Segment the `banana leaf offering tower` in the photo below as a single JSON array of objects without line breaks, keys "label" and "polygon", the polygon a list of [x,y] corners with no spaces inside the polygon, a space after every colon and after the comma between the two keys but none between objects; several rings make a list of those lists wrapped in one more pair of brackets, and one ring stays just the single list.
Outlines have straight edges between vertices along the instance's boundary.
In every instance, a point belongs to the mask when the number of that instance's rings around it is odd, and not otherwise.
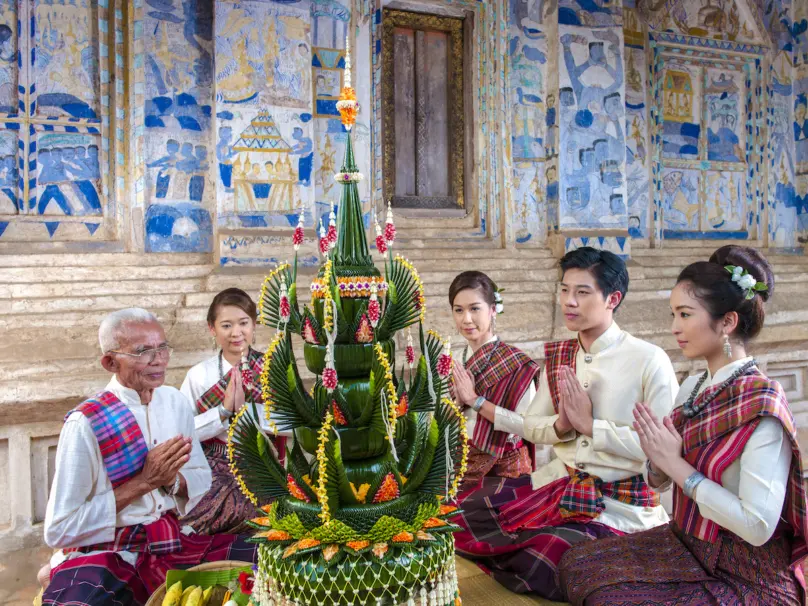
[{"label": "banana leaf offering tower", "polygon": [[[384,276],[375,266],[366,237],[357,186],[362,177],[355,163],[350,132],[358,111],[355,92],[350,86],[350,58],[348,54],[343,92],[337,106],[348,133],[342,170],[334,178],[343,185],[337,215],[332,211],[328,228],[321,225],[319,245],[324,261],[311,285],[311,304],[300,309],[297,294],[297,262],[281,265],[265,278],[259,303],[259,322],[278,329],[267,350],[261,380],[264,403],[244,405],[231,426],[228,445],[231,468],[245,494],[260,508],[252,540],[261,543],[252,600],[258,606],[406,605],[411,606],[455,606],[460,604],[455,571],[453,531],[459,529],[447,520],[458,511],[452,504],[465,469],[468,450],[464,417],[448,395],[447,384],[452,362],[447,343],[423,327],[425,316],[424,288],[415,268],[404,258],[392,254],[395,229],[390,208],[384,228],[376,222],[376,247],[384,262]],[[282,462],[261,424],[261,416],[274,431],[294,430],[294,444]],[[306,367],[317,377],[312,388],[305,390],[292,349],[292,333],[302,336]],[[405,359],[396,373],[395,333],[408,330]],[[304,240],[303,215],[293,237],[296,251]],[[420,342],[420,355],[416,359],[411,326]]]}]

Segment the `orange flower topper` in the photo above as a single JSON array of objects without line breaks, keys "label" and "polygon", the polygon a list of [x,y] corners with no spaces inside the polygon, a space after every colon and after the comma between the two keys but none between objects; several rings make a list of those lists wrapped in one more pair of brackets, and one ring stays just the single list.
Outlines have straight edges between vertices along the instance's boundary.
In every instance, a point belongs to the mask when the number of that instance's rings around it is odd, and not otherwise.
[{"label": "orange flower topper", "polygon": [[349,131],[355,123],[359,109],[356,94],[351,85],[351,66],[350,43],[350,31],[346,36],[346,51],[344,77],[344,85],[340,96],[340,100],[337,103],[337,108],[341,116],[342,123]]}]

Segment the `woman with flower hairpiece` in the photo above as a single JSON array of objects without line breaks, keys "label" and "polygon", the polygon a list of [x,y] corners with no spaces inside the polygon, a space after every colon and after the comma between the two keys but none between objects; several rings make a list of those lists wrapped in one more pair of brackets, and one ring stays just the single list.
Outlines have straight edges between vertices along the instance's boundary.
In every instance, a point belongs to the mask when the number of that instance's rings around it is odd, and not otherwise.
[{"label": "woman with flower hairpiece", "polygon": [[467,470],[460,491],[459,499],[464,500],[479,486],[486,475],[514,478],[533,472],[533,455],[528,444],[515,435],[494,430],[494,415],[520,415],[529,405],[536,392],[539,375],[539,366],[522,351],[501,341],[495,334],[496,315],[504,310],[502,296],[494,283],[485,273],[467,270],[456,277],[449,288],[449,299],[457,329],[467,342],[461,362],[453,365],[453,387],[456,400],[464,406],[470,445]]},{"label": "woman with flower hairpiece", "polygon": [[641,533],[576,545],[564,555],[559,569],[561,583],[572,604],[603,605],[658,604],[804,604],[805,594],[801,563],[808,553],[806,542],[806,495],[794,421],[781,385],[765,376],[747,352],[748,344],[764,326],[764,303],[771,296],[775,282],[771,266],[757,250],[739,246],[726,246],[717,250],[707,262],[694,263],[683,270],[671,294],[673,333],[686,358],[706,360],[707,371],[684,381],[672,415],[659,420],[644,403],[636,404],[634,425],[648,460],[645,478],[651,487],[660,492],[674,486],[673,522]]},{"label": "woman with flower hairpiece", "polygon": [[[195,429],[213,474],[212,488],[203,499],[181,522],[201,534],[237,533],[247,529],[245,521],[254,517],[255,508],[241,491],[230,470],[226,451],[227,433],[231,419],[248,401],[263,402],[259,378],[263,368],[263,353],[253,348],[257,311],[254,301],[240,288],[228,288],[215,296],[208,310],[207,323],[217,351],[215,355],[197,364],[189,370],[180,390],[188,399],[195,416]],[[283,449],[283,438],[276,438],[276,444]]]}]

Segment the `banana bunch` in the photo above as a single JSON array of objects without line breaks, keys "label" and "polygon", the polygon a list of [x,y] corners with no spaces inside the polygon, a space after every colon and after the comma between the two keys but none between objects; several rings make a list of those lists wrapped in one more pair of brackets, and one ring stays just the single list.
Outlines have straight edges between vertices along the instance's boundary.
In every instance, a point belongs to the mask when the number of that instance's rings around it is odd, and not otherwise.
[{"label": "banana bunch", "polygon": [[224,601],[209,603],[216,587],[210,587],[204,590],[198,586],[190,586],[184,589],[181,581],[178,581],[167,590],[162,606],[220,606],[228,601],[230,595],[226,595]]}]

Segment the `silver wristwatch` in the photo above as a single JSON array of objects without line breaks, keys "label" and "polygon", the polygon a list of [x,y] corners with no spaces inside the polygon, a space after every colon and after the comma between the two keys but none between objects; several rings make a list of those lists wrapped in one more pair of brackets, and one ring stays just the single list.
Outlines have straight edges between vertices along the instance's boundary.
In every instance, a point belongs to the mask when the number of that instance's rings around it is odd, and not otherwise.
[{"label": "silver wristwatch", "polygon": [[484,396],[478,396],[472,405],[472,408],[475,412],[479,412],[481,409],[486,400]]},{"label": "silver wristwatch", "polygon": [[232,417],[234,413],[225,408],[223,404],[219,404],[217,408],[221,417],[225,419],[228,419]]}]

